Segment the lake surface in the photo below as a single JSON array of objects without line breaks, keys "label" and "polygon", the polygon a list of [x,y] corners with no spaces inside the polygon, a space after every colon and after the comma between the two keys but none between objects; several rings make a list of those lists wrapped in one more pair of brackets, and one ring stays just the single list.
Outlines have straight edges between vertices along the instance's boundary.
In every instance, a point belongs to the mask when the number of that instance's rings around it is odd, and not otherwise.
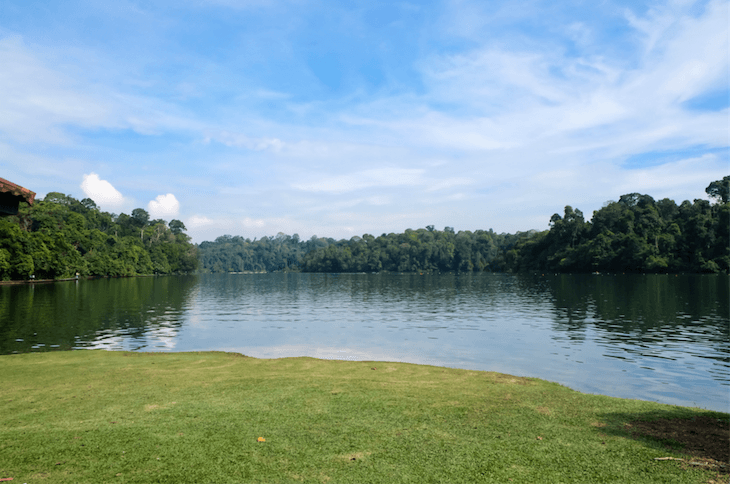
[{"label": "lake surface", "polygon": [[463,274],[419,275],[375,274],[238,274],[93,280],[30,286],[0,286],[0,354],[58,349],[89,348],[141,351],[179,351],[210,350],[233,351],[260,358],[299,356],[360,360],[403,361],[544,378],[584,392],[730,411],[730,277],[711,275],[551,275]]}]

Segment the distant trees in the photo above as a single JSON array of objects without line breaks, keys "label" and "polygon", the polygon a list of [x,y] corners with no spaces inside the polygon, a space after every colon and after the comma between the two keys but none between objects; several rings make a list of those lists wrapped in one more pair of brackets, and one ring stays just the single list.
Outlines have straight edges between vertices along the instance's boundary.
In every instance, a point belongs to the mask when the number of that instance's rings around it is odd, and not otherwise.
[{"label": "distant trees", "polygon": [[267,272],[281,270],[298,270],[298,266],[306,253],[319,248],[323,248],[335,243],[334,239],[318,238],[314,235],[309,241],[301,241],[298,234],[291,236],[279,232],[275,237],[264,237],[258,240],[228,235],[218,237],[214,242],[206,241],[201,243],[198,247],[202,271],[207,272],[243,272],[247,271],[258,272],[263,271]]},{"label": "distant trees", "polygon": [[198,246],[203,271],[226,272],[292,270],[310,272],[378,272],[382,271],[401,272],[421,272],[490,270],[499,271],[504,269],[503,245],[517,240],[517,236],[496,234],[492,231],[462,232],[456,233],[449,227],[443,231],[439,231],[430,226],[424,229],[408,230],[401,234],[384,234],[378,237],[368,234],[340,240],[313,237],[301,242],[298,235],[290,236],[281,233],[276,236],[253,240],[228,235],[217,238],[214,242],[203,242]]},{"label": "distant trees", "polygon": [[203,270],[213,272],[296,270],[307,272],[476,272],[480,271],[627,272],[730,272],[730,176],[710,184],[705,191],[715,202],[705,200],[685,201],[678,205],[671,199],[654,200],[651,196],[638,193],[625,194],[594,212],[591,221],[586,221],[582,211],[566,205],[562,215],[556,213],[550,219],[549,230],[504,234],[481,230],[456,232],[451,226],[439,231],[432,225],[416,230],[408,229],[399,234],[391,233],[377,237],[367,234],[337,241],[315,237],[303,243],[297,235],[290,237],[284,234],[255,240],[226,236],[200,244],[199,251]]},{"label": "distant trees", "polygon": [[0,279],[28,279],[33,274],[37,279],[70,277],[76,274],[122,276],[141,274],[191,272],[198,268],[197,249],[190,241],[181,222],[173,228],[167,226],[164,220],[149,220],[149,215],[144,209],[135,209],[131,216],[124,214],[116,215],[101,211],[91,199],[78,200],[57,192],[51,192],[42,200],[37,200],[32,207],[22,203],[17,216],[0,219]]},{"label": "distant trees", "polygon": [[504,253],[507,246],[517,240],[518,236],[506,234],[497,234],[492,231],[460,231],[456,234],[453,228],[447,227],[442,231],[437,230],[432,226],[416,230],[408,229],[402,234],[386,234],[376,237],[369,234],[332,244],[324,248],[307,253],[300,264],[301,270],[307,272],[435,272],[458,271],[501,271],[505,269]]},{"label": "distant trees", "polygon": [[730,175],[707,186],[706,192],[712,200],[683,201],[679,206],[671,199],[654,200],[650,195],[631,193],[605,204],[588,222],[580,210],[566,205],[562,215],[556,213],[549,220],[549,230],[499,234],[491,230],[455,231],[451,226],[437,231],[434,226],[377,236],[366,234],[346,240],[313,237],[306,241],[284,234],[252,240],[238,236],[225,235],[196,246],[191,244],[182,221],[150,220],[149,214],[141,208],[133,210],[131,215],[102,212],[91,199],[78,200],[55,191],[30,207],[23,203],[17,216],[0,219],[0,279],[59,278],[75,274],[116,276],[157,273],[210,272],[229,272],[290,270],[310,272],[475,272],[479,271],[630,272],[689,272],[730,273]]},{"label": "distant trees", "polygon": [[671,199],[654,200],[650,195],[635,193],[622,195],[617,202],[613,201],[593,213],[592,221],[586,221],[582,212],[566,205],[562,216],[556,213],[550,219],[549,230],[542,232],[529,231],[512,235],[479,230],[475,232],[461,231],[457,233],[449,226],[438,232],[432,225],[415,231],[408,229],[402,234],[385,234],[376,238],[368,234],[307,253],[301,263],[301,270],[313,272],[370,272],[384,271],[401,272],[470,271],[637,272],[687,272],[730,273],[730,175],[708,185],[706,192],[714,201],[701,200],[685,201],[678,205]]}]

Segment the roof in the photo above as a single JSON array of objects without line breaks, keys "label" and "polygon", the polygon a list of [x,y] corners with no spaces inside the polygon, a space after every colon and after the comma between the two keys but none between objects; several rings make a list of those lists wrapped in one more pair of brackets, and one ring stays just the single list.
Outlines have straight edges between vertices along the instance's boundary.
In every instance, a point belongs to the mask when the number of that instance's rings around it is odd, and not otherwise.
[{"label": "roof", "polygon": [[28,204],[32,205],[35,197],[36,193],[25,188],[15,184],[3,178],[0,178],[0,193],[8,193],[17,197],[23,198]]}]

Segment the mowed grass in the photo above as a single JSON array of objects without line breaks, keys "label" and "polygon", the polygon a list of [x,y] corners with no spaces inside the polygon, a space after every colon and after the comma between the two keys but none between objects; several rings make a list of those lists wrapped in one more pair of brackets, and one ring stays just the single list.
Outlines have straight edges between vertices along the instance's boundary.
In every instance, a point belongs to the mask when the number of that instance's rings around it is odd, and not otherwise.
[{"label": "mowed grass", "polygon": [[705,414],[727,421],[728,414],[580,393],[550,382],[495,373],[398,363],[331,361],[310,358],[256,359],[236,354],[215,352],[158,354],[96,351],[72,351],[0,356],[0,476],[21,483],[225,483],[250,482],[397,483],[401,482],[598,483],[693,483],[710,482],[717,472],[693,468],[674,460],[655,461],[655,457],[683,457],[680,446],[667,449],[666,442],[631,438],[622,427],[631,419],[686,418]]}]

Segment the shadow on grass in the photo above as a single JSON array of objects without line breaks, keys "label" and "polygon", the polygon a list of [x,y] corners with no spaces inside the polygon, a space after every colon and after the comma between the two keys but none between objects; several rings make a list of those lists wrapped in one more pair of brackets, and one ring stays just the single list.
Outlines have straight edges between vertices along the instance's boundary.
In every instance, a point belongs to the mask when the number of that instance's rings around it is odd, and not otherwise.
[{"label": "shadow on grass", "polygon": [[603,434],[632,438],[654,448],[668,450],[688,456],[682,463],[688,466],[703,467],[717,471],[719,476],[727,477],[730,473],[730,414],[708,411],[698,411],[676,407],[663,410],[658,410],[643,412],[616,412],[604,414],[601,422],[596,425]]}]

